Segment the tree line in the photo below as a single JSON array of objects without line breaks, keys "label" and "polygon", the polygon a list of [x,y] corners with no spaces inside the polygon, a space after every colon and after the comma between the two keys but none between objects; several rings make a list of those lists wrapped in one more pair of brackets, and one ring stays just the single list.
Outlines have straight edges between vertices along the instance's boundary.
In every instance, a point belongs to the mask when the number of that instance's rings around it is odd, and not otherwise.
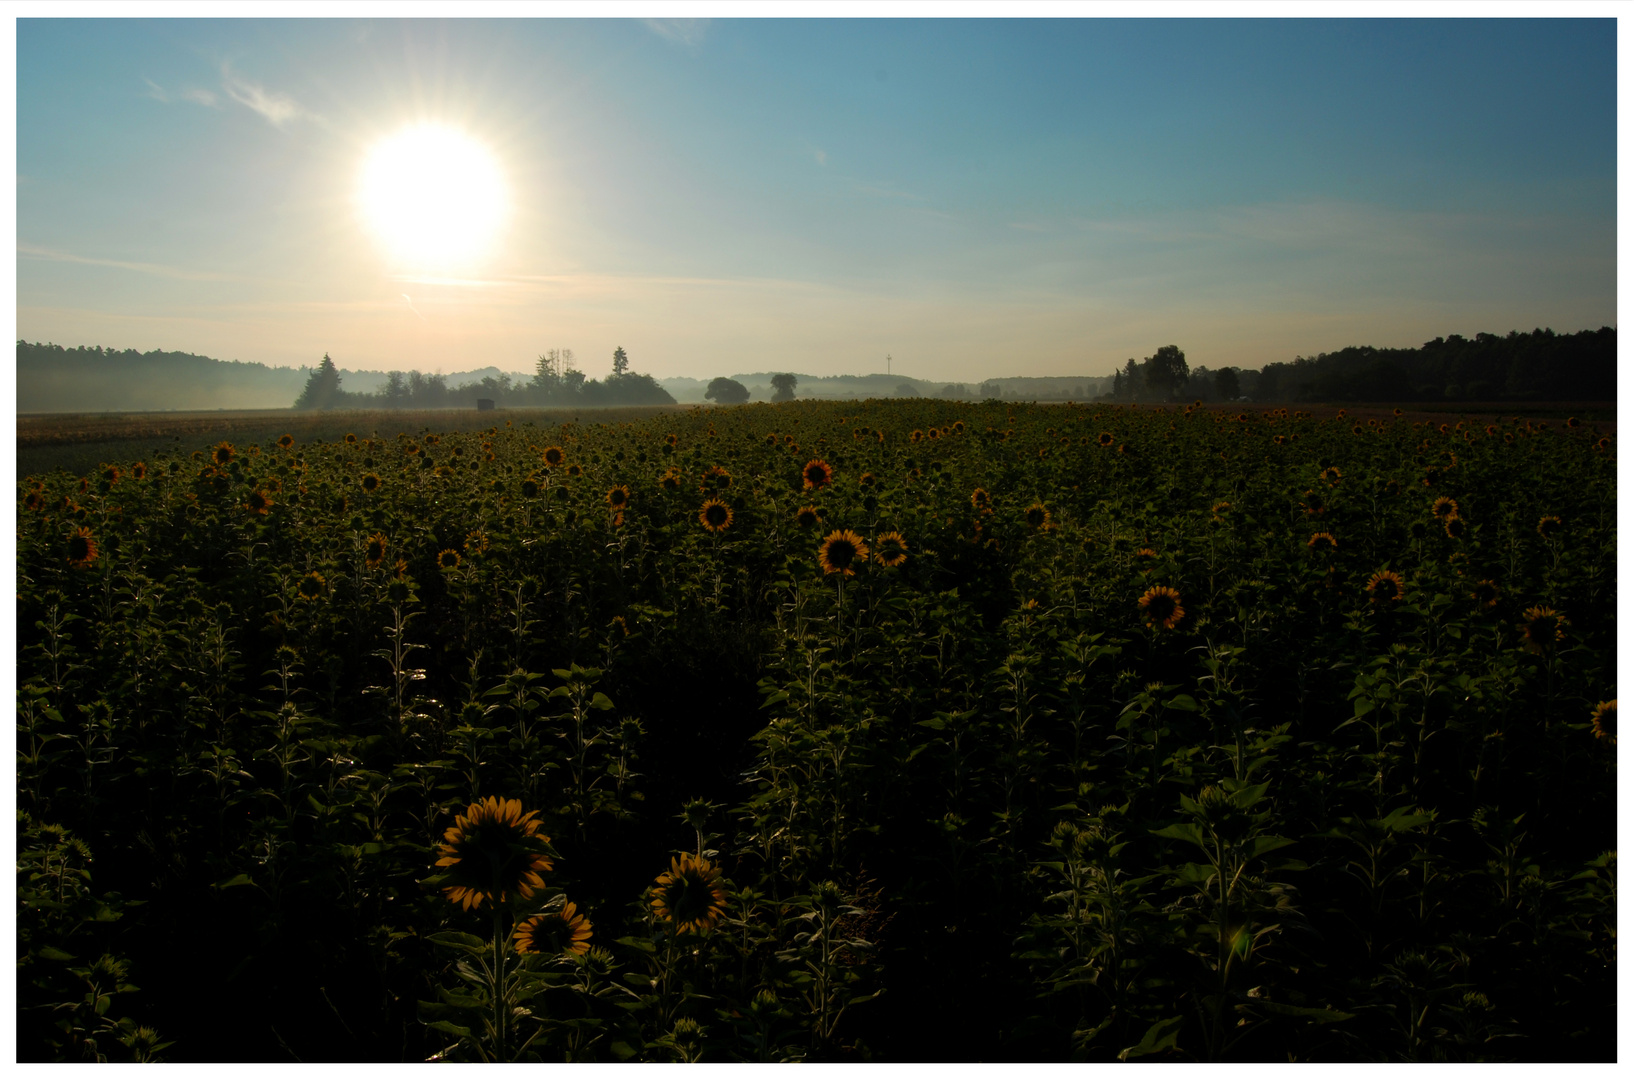
[{"label": "tree line", "polygon": [[1616,400],[1616,329],[1606,327],[1559,335],[1549,328],[1525,333],[1511,331],[1505,336],[1479,332],[1472,340],[1456,334],[1439,337],[1417,348],[1382,349],[1364,345],[1266,365],[1260,370],[1191,368],[1179,347],[1168,344],[1140,362],[1131,357],[1113,379],[1113,386],[1105,401],[1229,401],[1245,398],[1260,401],[1517,401]]},{"label": "tree line", "polygon": [[553,348],[538,357],[534,377],[524,382],[505,374],[486,376],[480,381],[449,388],[445,376],[414,371],[388,371],[385,384],[375,393],[344,391],[340,372],[326,353],[293,405],[297,409],[365,408],[402,409],[474,408],[479,400],[491,401],[495,407],[584,407],[675,404],[675,399],[650,375],[630,372],[628,353],[620,346],[613,352],[611,372],[601,380],[589,378],[577,367],[572,349]]}]

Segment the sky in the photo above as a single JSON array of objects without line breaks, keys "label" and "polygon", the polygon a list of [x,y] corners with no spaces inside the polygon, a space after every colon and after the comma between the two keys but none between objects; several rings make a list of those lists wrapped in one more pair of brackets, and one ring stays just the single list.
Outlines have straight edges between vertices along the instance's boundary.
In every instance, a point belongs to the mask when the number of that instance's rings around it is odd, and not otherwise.
[{"label": "sky", "polygon": [[[825,375],[881,372],[970,383],[998,375],[1102,375],[1173,343],[1193,365],[1253,367],[1353,345],[1410,347],[1444,334],[1616,326],[1616,29],[1615,20],[791,19],[662,20],[28,19],[16,22],[17,337],[34,342],[184,351],[280,366],[310,366],[327,352],[343,369],[529,370],[547,348],[571,348],[588,375],[602,376],[621,345],[635,370],[662,378],[776,370]],[[391,172],[428,204],[380,222],[386,193],[363,182],[372,153],[405,131],[430,128],[455,138],[424,175],[491,168],[497,187],[418,189],[415,167]],[[406,252],[435,223],[487,241],[461,256]],[[481,201],[490,232],[458,216]]]}]

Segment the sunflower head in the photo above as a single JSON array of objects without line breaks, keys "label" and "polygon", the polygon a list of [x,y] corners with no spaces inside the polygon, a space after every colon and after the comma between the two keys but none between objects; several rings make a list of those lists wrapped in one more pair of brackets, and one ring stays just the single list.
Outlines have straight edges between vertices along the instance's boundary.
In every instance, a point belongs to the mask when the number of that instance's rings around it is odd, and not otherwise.
[{"label": "sunflower head", "polygon": [[833,474],[833,469],[827,462],[821,459],[813,459],[806,464],[802,471],[804,489],[816,490],[825,487],[832,482]]},{"label": "sunflower head", "polygon": [[1459,505],[1453,498],[1444,496],[1436,499],[1431,510],[1432,516],[1443,521],[1454,519],[1459,516]]},{"label": "sunflower head", "polygon": [[382,479],[376,474],[371,472],[363,475],[360,480],[360,484],[365,492],[370,493],[378,491],[382,484]]},{"label": "sunflower head", "polygon": [[516,952],[525,954],[561,955],[565,954],[582,955],[589,951],[592,924],[576,907],[572,901],[568,901],[559,909],[526,919],[517,926],[513,939]]},{"label": "sunflower head", "polygon": [[549,446],[542,453],[542,458],[546,465],[553,468],[561,465],[565,459],[565,454],[561,447],[557,446]]},{"label": "sunflower head", "polygon": [[673,469],[669,469],[659,480],[660,485],[665,491],[673,493],[679,491],[682,485],[680,475]]},{"label": "sunflower head", "polygon": [[811,528],[818,523],[819,517],[816,508],[808,505],[799,509],[796,514],[796,521],[802,528]]},{"label": "sunflower head", "polygon": [[1522,627],[1528,649],[1536,653],[1541,653],[1556,641],[1564,639],[1566,619],[1553,609],[1542,606],[1535,606],[1524,610]]},{"label": "sunflower head", "polygon": [[991,506],[991,497],[985,489],[978,487],[972,492],[971,501],[973,508],[979,512],[986,512],[990,510]]},{"label": "sunflower head", "polygon": [[894,531],[881,534],[876,541],[875,561],[888,568],[900,567],[907,559],[907,550],[905,542],[900,533]]},{"label": "sunflower head", "polygon": [[1460,517],[1455,517],[1447,520],[1444,524],[1445,535],[1454,540],[1461,539],[1467,532],[1468,526],[1466,521]]},{"label": "sunflower head", "polygon": [[670,869],[660,876],[653,885],[650,904],[654,915],[660,920],[673,926],[677,932],[706,932],[715,926],[726,913],[726,891],[719,872],[709,861],[696,858],[688,852],[672,858]]},{"label": "sunflower head", "polygon": [[387,548],[387,538],[381,532],[376,532],[367,541],[365,549],[365,563],[371,569],[379,567],[384,560]]},{"label": "sunflower head", "polygon": [[222,441],[212,450],[211,459],[217,466],[224,466],[229,464],[235,455],[234,447],[228,442]]},{"label": "sunflower head", "polygon": [[1366,583],[1365,589],[1371,602],[1375,604],[1386,604],[1399,599],[1404,591],[1404,580],[1393,571],[1385,570],[1373,574]]},{"label": "sunflower head", "polygon": [[293,447],[295,441],[292,435],[286,433],[277,439],[277,444],[282,448],[287,450]]},{"label": "sunflower head", "polygon": [[538,482],[533,477],[529,477],[522,482],[521,487],[521,492],[524,497],[530,499],[537,497],[539,493],[540,489]]},{"label": "sunflower head", "polygon": [[480,907],[484,902],[506,904],[513,894],[525,899],[544,886],[541,874],[552,868],[549,838],[538,831],[537,810],[523,814],[520,801],[491,797],[479,803],[472,803],[445,833],[436,866],[445,870],[434,882],[441,885],[446,896],[466,910]]},{"label": "sunflower head", "polygon": [[1330,553],[1337,549],[1337,543],[1331,533],[1325,531],[1313,534],[1307,542],[1307,547],[1313,551],[1320,553]]},{"label": "sunflower head", "polygon": [[1556,516],[1550,515],[1540,518],[1537,527],[1537,531],[1540,536],[1547,540],[1558,534],[1562,524],[1561,519]]},{"label": "sunflower head", "polygon": [[304,575],[297,584],[297,594],[307,600],[315,599],[323,593],[325,588],[325,578],[315,570]]},{"label": "sunflower head", "polygon": [[1029,527],[1035,529],[1044,529],[1051,522],[1051,515],[1048,509],[1041,503],[1033,503],[1024,513],[1024,518]]},{"label": "sunflower head", "polygon": [[732,474],[721,466],[715,465],[704,471],[701,479],[700,490],[709,493],[713,493],[718,490],[730,487],[732,483]]},{"label": "sunflower head", "polygon": [[273,502],[266,493],[258,488],[250,492],[246,500],[246,509],[251,513],[257,515],[267,515]]},{"label": "sunflower head", "polygon": [[1329,467],[1321,471],[1320,478],[1328,483],[1336,487],[1342,477],[1341,471],[1336,467]]},{"label": "sunflower head", "polygon": [[454,570],[460,565],[461,559],[460,553],[452,549],[443,549],[437,557],[437,565],[439,569],[446,571]]},{"label": "sunflower head", "polygon": [[344,436],[344,440],[347,445],[354,445],[358,442],[354,433],[348,433]]},{"label": "sunflower head", "polygon": [[138,481],[145,479],[147,472],[147,467],[144,462],[137,462],[132,467],[131,472],[132,478]]},{"label": "sunflower head", "polygon": [[1616,743],[1616,723],[1617,703],[1616,698],[1596,705],[1591,715],[1592,732],[1596,738],[1613,745]]},{"label": "sunflower head", "polygon": [[482,554],[488,550],[489,542],[487,534],[480,530],[475,530],[468,533],[463,546],[466,553],[473,556]]},{"label": "sunflower head", "polygon": [[607,505],[614,510],[621,510],[629,503],[630,493],[628,486],[620,485],[609,490],[605,497]]},{"label": "sunflower head", "polygon": [[819,550],[819,562],[825,574],[838,573],[848,577],[855,574],[855,566],[866,561],[869,555],[868,547],[861,537],[850,530],[835,530],[824,539]]},{"label": "sunflower head", "polygon": [[66,560],[71,568],[78,569],[88,568],[98,557],[98,549],[92,533],[88,528],[81,526],[68,538]]},{"label": "sunflower head", "polygon": [[1154,586],[1146,591],[1138,600],[1138,605],[1142,610],[1149,625],[1155,628],[1172,629],[1184,615],[1180,594],[1175,589],[1165,586]]},{"label": "sunflower head", "polygon": [[122,470],[116,465],[107,465],[103,470],[101,475],[103,480],[107,482],[110,486],[115,485],[119,482],[123,475]]},{"label": "sunflower head", "polygon": [[567,475],[572,478],[577,478],[583,475],[582,467],[577,464],[568,465]]},{"label": "sunflower head", "polygon": [[1097,442],[1100,447],[1110,447],[1114,444],[1115,439],[1112,433],[1103,431],[1099,434]]},{"label": "sunflower head", "polygon": [[699,520],[708,531],[715,533],[720,533],[730,526],[733,520],[733,514],[729,506],[717,499],[710,499],[703,504],[699,513]]},{"label": "sunflower head", "polygon": [[1500,591],[1494,582],[1490,580],[1481,580],[1475,587],[1470,596],[1480,608],[1489,610],[1496,606],[1501,595]]}]

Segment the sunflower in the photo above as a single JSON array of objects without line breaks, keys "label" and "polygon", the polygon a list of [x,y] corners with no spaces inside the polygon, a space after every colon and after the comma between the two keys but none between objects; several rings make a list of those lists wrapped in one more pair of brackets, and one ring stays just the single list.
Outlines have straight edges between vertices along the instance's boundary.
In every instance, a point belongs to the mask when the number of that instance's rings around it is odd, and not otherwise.
[{"label": "sunflower", "polygon": [[1550,515],[1540,518],[1537,527],[1538,534],[1545,539],[1551,539],[1559,530],[1562,523],[1560,517]]},{"label": "sunflower", "polygon": [[1468,528],[1467,522],[1458,516],[1445,521],[1444,530],[1448,537],[1457,540],[1464,536]]},{"label": "sunflower", "polygon": [[725,915],[726,893],[719,872],[709,861],[698,859],[687,852],[672,859],[670,869],[659,877],[652,888],[651,908],[657,918],[671,924],[677,932],[707,932]]},{"label": "sunflower", "polygon": [[81,526],[69,537],[67,547],[67,562],[73,569],[83,569],[89,567],[98,557],[98,548],[91,532],[88,528]]},{"label": "sunflower", "polygon": [[144,479],[147,473],[147,467],[144,462],[139,461],[132,466],[131,474],[133,479],[140,481]]},{"label": "sunflower", "polygon": [[864,472],[859,479],[859,487],[865,489],[873,486],[876,481],[875,475],[871,472]]},{"label": "sunflower", "polygon": [[1501,594],[1495,583],[1490,580],[1481,580],[1475,587],[1470,596],[1482,609],[1490,609],[1496,607]]},{"label": "sunflower", "polygon": [[710,499],[701,506],[699,514],[699,520],[707,530],[716,533],[722,532],[731,525],[733,518],[732,510],[723,502],[717,499]]},{"label": "sunflower", "polygon": [[973,508],[980,512],[989,512],[991,508],[991,497],[985,489],[978,487],[972,492],[971,501]]},{"label": "sunflower", "polygon": [[582,467],[577,464],[568,465],[567,473],[570,478],[577,478],[583,475]]},{"label": "sunflower", "polygon": [[821,459],[813,459],[804,466],[802,473],[805,489],[821,489],[832,482],[833,474],[833,469],[827,462]]},{"label": "sunflower", "polygon": [[904,539],[898,532],[892,531],[880,535],[876,541],[875,561],[888,568],[900,567],[907,559],[907,551]]},{"label": "sunflower", "polygon": [[1325,551],[1331,552],[1337,549],[1337,542],[1331,533],[1323,531],[1313,534],[1307,542],[1307,547],[1314,551],[1321,552]]},{"label": "sunflower", "polygon": [[1379,604],[1395,601],[1400,598],[1404,591],[1404,580],[1393,571],[1385,570],[1374,574],[1368,579],[1365,588],[1371,602]]},{"label": "sunflower", "polygon": [[472,803],[446,832],[436,866],[448,868],[441,878],[447,898],[468,910],[479,907],[486,901],[505,904],[513,892],[525,900],[544,884],[540,874],[553,868],[548,847],[549,837],[539,833],[538,810],[523,814],[520,801],[490,797],[480,803]]},{"label": "sunflower", "polygon": [[923,431],[919,429],[915,429],[909,432],[909,442],[917,444],[925,437]]},{"label": "sunflower", "polygon": [[1030,528],[1037,529],[1047,529],[1051,522],[1051,513],[1041,502],[1034,502],[1024,513],[1024,519]]},{"label": "sunflower", "polygon": [[1232,510],[1232,503],[1225,501],[1214,503],[1211,509],[1212,521],[1219,522],[1225,520],[1225,516]]},{"label": "sunflower", "polygon": [[224,466],[230,463],[235,455],[234,447],[228,442],[222,441],[212,450],[211,459],[219,466]]},{"label": "sunflower", "polygon": [[1171,629],[1178,623],[1185,613],[1180,601],[1180,594],[1172,588],[1165,586],[1154,586],[1146,591],[1138,600],[1138,606],[1143,610],[1149,625],[1155,628]]},{"label": "sunflower", "polygon": [[965,428],[964,422],[961,420],[955,422],[951,427],[951,433],[955,435],[963,435]]},{"label": "sunflower", "polygon": [[473,556],[482,554],[489,548],[489,542],[486,533],[480,530],[476,530],[468,533],[463,546],[466,553]]},{"label": "sunflower", "polygon": [[115,485],[119,482],[123,474],[121,469],[115,465],[110,465],[105,467],[102,473],[102,477],[110,486]]},{"label": "sunflower", "polygon": [[537,497],[540,489],[537,480],[530,476],[521,483],[521,491],[524,497],[531,499]]},{"label": "sunflower", "polygon": [[619,485],[609,490],[605,497],[606,505],[615,510],[620,510],[628,504],[630,496],[629,488],[625,485]]},{"label": "sunflower", "polygon": [[542,453],[542,458],[547,465],[554,468],[560,466],[565,459],[565,455],[562,449],[558,446],[549,446]]},{"label": "sunflower", "polygon": [[1522,628],[1528,649],[1536,653],[1541,653],[1553,642],[1564,638],[1566,619],[1550,607],[1536,606],[1526,610],[1523,614]]},{"label": "sunflower", "polygon": [[351,433],[347,433],[344,437],[345,443],[349,445],[355,445],[357,441],[355,434]]},{"label": "sunflower", "polygon": [[568,900],[560,910],[532,917],[519,924],[514,935],[515,951],[524,954],[570,954],[581,955],[589,951],[592,925],[584,915],[578,912],[574,903]]},{"label": "sunflower", "polygon": [[1322,470],[1319,478],[1336,487],[1342,477],[1341,471],[1336,467],[1330,467]]},{"label": "sunflower", "polygon": [[847,577],[855,575],[854,564],[866,561],[870,551],[862,538],[850,530],[835,530],[825,538],[819,550],[819,562],[825,574],[840,573]]},{"label": "sunflower", "polygon": [[251,491],[246,500],[246,507],[252,514],[265,516],[268,512],[273,502],[262,489],[256,489]]},{"label": "sunflower", "polygon": [[1616,725],[1617,703],[1616,698],[1596,705],[1591,715],[1592,730],[1595,737],[1615,745],[1616,741]]},{"label": "sunflower", "polygon": [[452,549],[444,549],[437,557],[438,568],[445,571],[456,569],[460,565],[461,559],[460,554]]},{"label": "sunflower", "polygon": [[1444,496],[1435,500],[1431,510],[1432,516],[1444,521],[1458,518],[1460,512],[1458,504],[1453,498]]},{"label": "sunflower", "polygon": [[373,493],[379,490],[382,484],[382,479],[376,474],[371,472],[363,475],[360,480],[361,486],[366,493]]},{"label": "sunflower", "polygon": [[387,544],[387,538],[381,532],[376,532],[367,541],[365,551],[365,563],[368,568],[373,569],[379,567],[385,559]]},{"label": "sunflower", "polygon": [[796,521],[801,527],[809,528],[817,524],[819,517],[816,508],[808,505],[799,509],[796,514]]},{"label": "sunflower", "polygon": [[716,489],[730,487],[732,483],[732,474],[722,466],[712,466],[703,473],[699,491],[713,494]]},{"label": "sunflower", "polygon": [[1102,431],[1098,437],[1098,445],[1104,448],[1112,446],[1115,440],[1113,435],[1109,432]]},{"label": "sunflower", "polygon": [[314,571],[304,575],[297,584],[297,594],[303,598],[309,600],[315,599],[323,593],[325,586],[325,580],[321,574]]},{"label": "sunflower", "polygon": [[277,445],[286,450],[292,448],[295,441],[292,435],[286,433],[277,439]]},{"label": "sunflower", "polygon": [[1325,513],[1326,507],[1325,502],[1320,494],[1312,490],[1307,490],[1303,496],[1303,513],[1309,516],[1319,516]]}]

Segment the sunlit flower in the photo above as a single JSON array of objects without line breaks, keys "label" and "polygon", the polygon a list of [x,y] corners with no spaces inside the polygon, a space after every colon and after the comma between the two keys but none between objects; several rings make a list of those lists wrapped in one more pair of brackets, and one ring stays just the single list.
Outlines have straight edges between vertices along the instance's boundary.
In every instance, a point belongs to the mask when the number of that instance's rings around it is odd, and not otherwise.
[{"label": "sunlit flower", "polygon": [[1178,591],[1166,586],[1154,586],[1146,591],[1138,600],[1138,604],[1150,625],[1156,628],[1172,629],[1184,615],[1184,610],[1180,603],[1181,597]]},{"label": "sunlit flower", "polygon": [[1373,574],[1366,583],[1365,589],[1371,602],[1378,604],[1388,603],[1399,599],[1404,591],[1404,580],[1397,574],[1389,569]]},{"label": "sunlit flower", "polygon": [[291,434],[286,434],[279,437],[277,444],[282,448],[287,450],[293,447],[295,440]]},{"label": "sunlit flower", "polygon": [[88,568],[98,557],[98,548],[92,533],[88,528],[81,526],[68,538],[66,560],[71,568],[78,569]]},{"label": "sunlit flower", "polygon": [[839,573],[849,577],[855,574],[854,565],[866,561],[869,555],[868,547],[861,537],[849,530],[836,530],[823,540],[819,553],[820,564],[825,574]]},{"label": "sunlit flower", "polygon": [[121,479],[123,474],[121,469],[115,465],[110,465],[105,467],[101,475],[103,479],[111,486],[116,485]]},{"label": "sunlit flower", "polygon": [[669,870],[659,877],[652,888],[651,907],[657,918],[672,925],[677,932],[707,932],[724,916],[726,907],[726,892],[718,870],[707,860],[697,859],[688,852],[673,858]]},{"label": "sunlit flower", "polygon": [[722,532],[731,525],[734,516],[732,510],[723,501],[712,499],[705,502],[702,506],[699,513],[699,520],[707,530],[716,533]]},{"label": "sunlit flower", "polygon": [[437,564],[439,569],[446,571],[456,569],[461,563],[460,553],[452,549],[443,549],[437,557]]},{"label": "sunlit flower", "polygon": [[547,955],[570,954],[582,955],[589,951],[593,925],[582,913],[578,912],[574,903],[568,900],[560,910],[528,918],[518,925],[513,938],[516,951],[523,954],[535,953]]},{"label": "sunlit flower", "polygon": [[1616,741],[1616,725],[1617,703],[1616,698],[1596,705],[1591,715],[1592,732],[1595,737],[1615,745]]},{"label": "sunlit flower", "polygon": [[345,443],[349,445],[355,445],[357,441],[355,434],[351,433],[347,433],[344,437]]},{"label": "sunlit flower", "polygon": [[802,473],[805,489],[820,489],[831,483],[833,475],[833,469],[826,461],[819,459],[813,459],[804,466]]},{"label": "sunlit flower", "polygon": [[919,429],[913,429],[909,435],[909,442],[917,444],[925,437],[923,431]]},{"label": "sunlit flower", "polygon": [[1556,641],[1564,639],[1566,619],[1553,609],[1542,606],[1535,606],[1524,610],[1522,627],[1528,649],[1541,654],[1545,649]]},{"label": "sunlit flower", "polygon": [[889,568],[900,567],[907,560],[907,551],[904,539],[898,532],[893,531],[879,535],[876,539],[875,561]]},{"label": "sunlit flower", "polygon": [[436,867],[446,868],[444,894],[467,911],[487,902],[505,904],[513,893],[525,900],[544,885],[541,874],[553,868],[547,846],[550,837],[541,834],[536,810],[523,815],[520,801],[490,797],[480,803],[472,803],[445,833]]},{"label": "sunlit flower", "polygon": [[558,446],[549,446],[542,453],[542,458],[547,465],[553,468],[561,465],[565,459],[564,451]]},{"label": "sunlit flower", "polygon": [[620,510],[628,504],[630,496],[629,488],[625,485],[619,485],[609,490],[605,497],[606,505],[615,510]]},{"label": "sunlit flower", "polygon": [[1459,518],[1459,505],[1453,498],[1444,496],[1436,499],[1431,510],[1432,516],[1444,521]]},{"label": "sunlit flower", "polygon": [[1337,543],[1331,533],[1323,531],[1313,534],[1307,542],[1307,547],[1313,551],[1322,552],[1330,552],[1337,549]]}]

